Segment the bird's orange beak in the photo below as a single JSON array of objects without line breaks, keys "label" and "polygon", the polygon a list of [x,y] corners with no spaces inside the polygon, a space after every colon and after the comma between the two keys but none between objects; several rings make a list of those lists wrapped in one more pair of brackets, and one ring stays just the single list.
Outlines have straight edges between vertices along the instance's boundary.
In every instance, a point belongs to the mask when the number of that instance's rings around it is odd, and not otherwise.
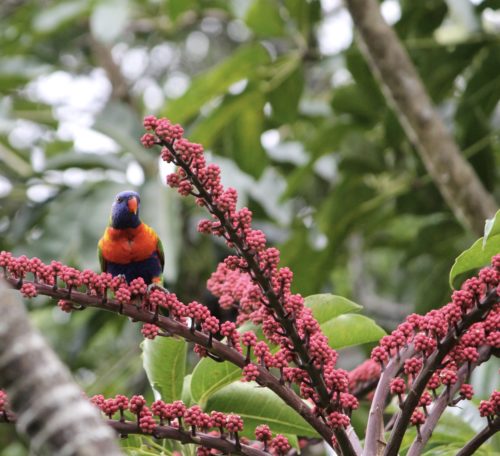
[{"label": "bird's orange beak", "polygon": [[138,206],[138,202],[136,197],[131,197],[128,201],[128,207],[129,211],[135,213],[133,214],[137,214]]}]

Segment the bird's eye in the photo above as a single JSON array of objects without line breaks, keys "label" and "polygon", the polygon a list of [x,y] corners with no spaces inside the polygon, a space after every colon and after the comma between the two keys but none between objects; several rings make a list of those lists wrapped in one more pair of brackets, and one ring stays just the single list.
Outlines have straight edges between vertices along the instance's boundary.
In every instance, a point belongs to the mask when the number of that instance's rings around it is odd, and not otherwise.
[{"label": "bird's eye", "polygon": [[124,200],[120,197],[121,198],[117,198],[117,202],[120,203]]}]

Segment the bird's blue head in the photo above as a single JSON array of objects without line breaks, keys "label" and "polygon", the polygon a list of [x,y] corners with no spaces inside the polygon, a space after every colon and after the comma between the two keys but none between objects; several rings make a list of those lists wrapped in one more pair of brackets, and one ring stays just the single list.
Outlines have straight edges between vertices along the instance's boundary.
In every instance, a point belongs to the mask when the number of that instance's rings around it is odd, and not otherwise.
[{"label": "bird's blue head", "polygon": [[123,191],[118,194],[113,202],[111,214],[111,226],[118,229],[135,228],[141,224],[139,217],[140,198],[138,193],[133,191]]}]

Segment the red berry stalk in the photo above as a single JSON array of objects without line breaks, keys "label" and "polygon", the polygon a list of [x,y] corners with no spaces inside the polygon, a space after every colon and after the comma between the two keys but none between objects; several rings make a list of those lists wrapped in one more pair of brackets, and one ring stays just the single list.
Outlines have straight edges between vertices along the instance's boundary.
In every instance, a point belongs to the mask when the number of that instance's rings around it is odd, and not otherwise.
[{"label": "red berry stalk", "polygon": [[[173,125],[166,119],[159,119],[149,115],[144,121],[145,129],[152,131],[141,138],[143,145],[148,148],[158,145],[163,146],[161,155],[164,160],[178,165],[178,170],[167,177],[167,183],[182,195],[194,195],[199,206],[204,206],[212,216],[212,220],[205,220],[200,223],[198,230],[224,238],[228,246],[236,251],[237,257],[228,257],[223,268],[237,271],[248,275],[257,292],[256,306],[253,310],[251,319],[262,324],[264,332],[270,341],[281,345],[282,359],[272,366],[280,369],[280,382],[284,382],[284,370],[292,362],[306,375],[300,375],[301,396],[314,400],[318,409],[318,414],[323,416],[336,412],[346,416],[333,429],[344,455],[354,455],[356,452],[344,429],[350,425],[350,421],[339,402],[340,393],[347,392],[348,382],[347,372],[335,369],[337,353],[328,346],[328,341],[321,331],[318,324],[304,304],[302,297],[291,293],[292,272],[287,268],[278,269],[279,253],[275,248],[266,248],[266,239],[263,232],[251,228],[252,214],[247,208],[236,210],[237,194],[233,188],[223,189],[218,166],[206,163],[201,145],[192,143],[182,137],[183,131],[179,125]],[[245,375],[249,378],[255,378],[255,372],[247,368]],[[291,379],[298,380],[296,375]]]}]

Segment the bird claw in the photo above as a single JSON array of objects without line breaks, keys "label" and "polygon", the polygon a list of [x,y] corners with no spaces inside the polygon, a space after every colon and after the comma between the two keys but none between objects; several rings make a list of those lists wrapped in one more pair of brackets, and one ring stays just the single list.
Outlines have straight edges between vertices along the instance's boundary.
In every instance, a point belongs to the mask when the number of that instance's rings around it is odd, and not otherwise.
[{"label": "bird claw", "polygon": [[160,285],[156,283],[152,283],[148,285],[147,292],[149,295],[153,290],[157,289],[162,291],[166,293],[170,293],[170,292],[167,288]]}]

